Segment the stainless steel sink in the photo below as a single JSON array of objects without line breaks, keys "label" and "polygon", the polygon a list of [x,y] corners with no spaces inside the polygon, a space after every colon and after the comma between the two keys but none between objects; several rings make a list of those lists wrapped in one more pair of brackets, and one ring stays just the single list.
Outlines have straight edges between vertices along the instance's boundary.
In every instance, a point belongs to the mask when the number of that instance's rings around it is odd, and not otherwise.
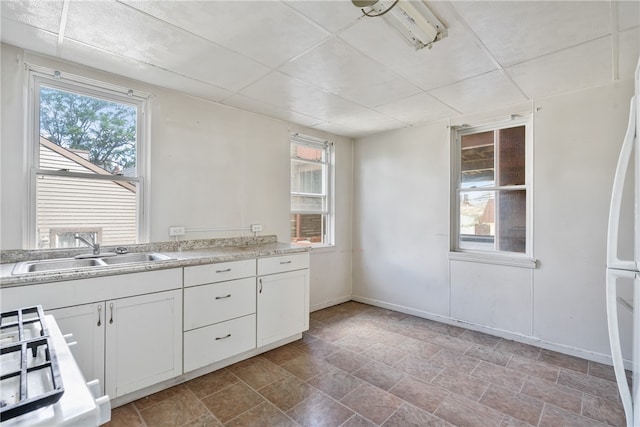
[{"label": "stainless steel sink", "polygon": [[146,262],[155,261],[170,260],[171,258],[165,255],[158,253],[129,253],[101,259],[105,264],[110,265],[130,263]]},{"label": "stainless steel sink", "polygon": [[122,264],[133,263],[153,262],[172,259],[169,257],[159,253],[130,253],[113,256],[107,256],[99,258],[89,258],[79,259],[73,258],[33,261],[29,261],[17,263],[12,270],[12,275],[32,273],[96,268]]},{"label": "stainless steel sink", "polygon": [[14,267],[12,274],[21,274],[37,272],[43,272],[94,267],[107,265],[101,259],[95,258],[90,259],[61,259],[53,260],[31,261],[17,263]]}]

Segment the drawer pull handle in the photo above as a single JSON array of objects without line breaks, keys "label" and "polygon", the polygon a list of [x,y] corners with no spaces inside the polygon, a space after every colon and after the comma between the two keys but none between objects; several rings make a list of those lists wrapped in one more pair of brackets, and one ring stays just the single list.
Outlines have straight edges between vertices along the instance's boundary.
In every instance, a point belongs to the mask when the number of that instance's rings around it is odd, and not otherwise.
[{"label": "drawer pull handle", "polygon": [[111,316],[109,322],[111,324],[113,324],[113,314],[114,304],[112,303],[110,303],[110,308]]},{"label": "drawer pull handle", "polygon": [[259,293],[261,294],[263,289],[263,285],[262,278],[260,278],[259,281]]},{"label": "drawer pull handle", "polygon": [[218,341],[216,340],[221,340],[226,339],[231,337],[231,334],[230,333],[225,336],[221,337],[216,337],[215,340]]},{"label": "drawer pull handle", "polygon": [[226,268],[228,269],[220,270],[216,270],[216,273],[221,273],[230,272],[231,270],[231,268]]},{"label": "drawer pull handle", "polygon": [[293,262],[290,260],[286,261],[281,261],[280,264],[282,265],[286,264],[290,264]]},{"label": "drawer pull handle", "polygon": [[98,312],[98,319],[97,326],[100,327],[102,323],[101,322],[102,310],[102,306],[100,305],[99,304],[97,308]]},{"label": "drawer pull handle", "polygon": [[216,296],[215,299],[217,300],[229,298],[231,297],[231,294],[229,294],[225,296]]}]

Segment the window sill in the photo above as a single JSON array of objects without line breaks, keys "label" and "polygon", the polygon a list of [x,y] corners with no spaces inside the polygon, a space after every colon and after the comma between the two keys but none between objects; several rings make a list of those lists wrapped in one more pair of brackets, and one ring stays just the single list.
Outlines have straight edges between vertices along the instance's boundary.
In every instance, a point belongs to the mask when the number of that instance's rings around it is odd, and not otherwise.
[{"label": "window sill", "polygon": [[472,262],[516,267],[533,269],[537,268],[537,260],[526,256],[513,256],[501,254],[492,254],[469,252],[463,252],[449,251],[449,260]]}]

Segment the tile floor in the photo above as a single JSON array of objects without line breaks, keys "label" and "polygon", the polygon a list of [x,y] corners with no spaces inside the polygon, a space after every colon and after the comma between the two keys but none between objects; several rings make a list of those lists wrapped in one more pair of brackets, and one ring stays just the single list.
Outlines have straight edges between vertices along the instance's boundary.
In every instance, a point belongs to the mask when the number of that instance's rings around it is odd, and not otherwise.
[{"label": "tile floor", "polygon": [[476,332],[354,302],[350,302],[311,313],[311,329],[298,341],[115,409],[109,427],[132,426],[266,426],[425,426],[624,426],[625,422],[611,367],[604,365]]}]

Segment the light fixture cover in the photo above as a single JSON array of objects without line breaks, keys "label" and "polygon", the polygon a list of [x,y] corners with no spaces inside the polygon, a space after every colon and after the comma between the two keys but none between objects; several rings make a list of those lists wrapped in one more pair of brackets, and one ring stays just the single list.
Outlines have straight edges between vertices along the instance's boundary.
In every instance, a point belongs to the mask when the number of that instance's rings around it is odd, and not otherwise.
[{"label": "light fixture cover", "polygon": [[[352,0],[353,4],[363,9],[366,16],[374,17],[381,16],[393,28],[402,35],[405,40],[417,50],[426,47],[431,48],[432,44],[441,39],[447,35],[447,30],[439,20],[427,7],[422,1],[398,0]],[[369,8],[369,10],[364,10],[364,8]]]}]

